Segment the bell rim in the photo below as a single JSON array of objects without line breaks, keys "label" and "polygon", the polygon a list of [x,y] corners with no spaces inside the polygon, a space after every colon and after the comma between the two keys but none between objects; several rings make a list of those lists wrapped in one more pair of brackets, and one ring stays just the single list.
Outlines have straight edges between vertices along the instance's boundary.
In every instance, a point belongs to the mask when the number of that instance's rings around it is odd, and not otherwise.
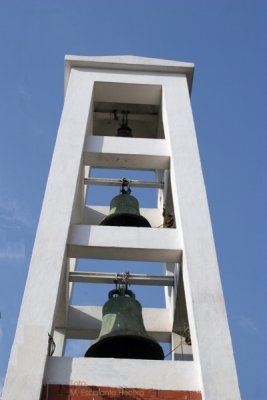
[{"label": "bell rim", "polygon": [[[91,344],[85,353],[84,357],[89,358],[108,358],[129,359],[136,359],[159,360],[164,360],[164,353],[162,348],[160,344],[152,337],[143,333],[139,336],[138,333],[134,335],[125,333],[125,331],[121,334],[117,332],[115,336],[106,335],[100,336],[102,337],[98,339],[92,344]],[[95,349],[110,341],[118,340],[122,340],[124,339],[131,340],[133,339],[150,345],[150,347],[154,349],[155,353],[155,357],[147,356],[148,353],[144,351],[144,357],[118,357],[110,356],[89,354],[95,352]]]},{"label": "bell rim", "polygon": [[[147,219],[144,217],[140,215],[136,215],[131,213],[116,213],[108,215],[100,222],[99,226],[100,225],[105,226],[120,226],[139,227],[151,227],[151,226]],[[128,222],[130,220],[130,224],[121,224],[121,225],[110,223],[114,220],[118,219],[119,217],[127,219]],[[141,223],[138,225],[136,225],[136,222],[131,222],[132,221],[138,221]]]}]

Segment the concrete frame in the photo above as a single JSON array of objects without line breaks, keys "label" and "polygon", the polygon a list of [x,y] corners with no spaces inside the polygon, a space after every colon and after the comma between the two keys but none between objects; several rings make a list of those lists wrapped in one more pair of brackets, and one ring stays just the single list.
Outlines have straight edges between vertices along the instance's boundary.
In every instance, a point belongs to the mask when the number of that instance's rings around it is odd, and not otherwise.
[{"label": "concrete frame", "polygon": [[[190,101],[190,94],[193,72],[193,64],[129,56],[113,57],[85,57],[67,56],[65,71],[65,100],[39,224],[15,338],[12,350],[2,399],[35,400],[39,398],[43,383],[71,384],[72,379],[82,380],[89,384],[147,388],[193,390],[201,390],[204,400],[238,400],[240,397],[231,342],[217,262]],[[133,257],[137,260],[160,260],[174,266],[181,262],[180,268],[173,268],[177,288],[166,289],[168,308],[158,311],[162,318],[155,321],[155,310],[144,310],[145,322],[150,333],[159,338],[174,337],[172,330],[178,315],[177,290],[182,275],[192,343],[194,361],[162,361],[69,359],[61,357],[66,336],[85,336],[96,336],[100,318],[99,310],[91,307],[77,308],[69,307],[68,271],[75,270],[75,257],[117,258],[118,251],[121,258]],[[109,234],[109,227],[86,225],[89,213],[108,212],[104,210],[84,210],[84,169],[95,163],[103,167],[136,168],[168,169],[177,228],[172,229],[116,228]],[[93,91],[95,81],[131,84],[160,85],[162,89],[162,115],[165,139],[149,139],[155,146],[148,146],[147,139],[132,139],[129,147],[127,138],[92,137]],[[56,357],[48,357],[48,333],[53,334],[57,347]],[[121,371],[120,364],[128,371],[127,377],[119,375],[115,380],[110,368]],[[89,327],[91,317],[95,324]],[[139,371],[138,379],[133,376]]]}]

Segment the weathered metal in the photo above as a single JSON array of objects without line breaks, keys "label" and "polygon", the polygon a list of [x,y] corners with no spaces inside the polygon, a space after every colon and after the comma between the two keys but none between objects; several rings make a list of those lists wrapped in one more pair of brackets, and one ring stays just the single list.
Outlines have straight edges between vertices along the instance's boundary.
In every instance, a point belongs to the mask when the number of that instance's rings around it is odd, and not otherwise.
[{"label": "weathered metal", "polygon": [[143,321],[141,304],[135,299],[135,295],[131,290],[113,290],[109,292],[109,300],[103,305],[103,316],[101,330],[98,339],[90,346],[85,354],[85,357],[116,358],[141,359],[147,359],[162,360],[164,356],[162,348],[155,339],[148,335],[145,329]]},{"label": "weathered metal", "polygon": [[151,226],[147,219],[140,215],[139,206],[139,202],[135,197],[130,194],[130,190],[127,190],[113,198],[110,204],[110,208],[109,215],[103,219],[100,223],[100,225],[119,226],[126,226],[147,227]]}]

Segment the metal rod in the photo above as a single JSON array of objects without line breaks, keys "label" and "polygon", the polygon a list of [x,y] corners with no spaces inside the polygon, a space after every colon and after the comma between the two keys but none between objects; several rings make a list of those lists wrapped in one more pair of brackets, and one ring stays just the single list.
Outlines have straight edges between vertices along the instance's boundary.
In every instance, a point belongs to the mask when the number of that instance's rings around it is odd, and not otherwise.
[{"label": "metal rod", "polygon": [[[125,274],[90,272],[77,271],[69,273],[69,282],[92,283],[120,283],[120,279],[122,282]],[[147,275],[144,274],[128,274],[127,277],[127,281],[129,284],[138,285],[163,286],[174,286],[174,277],[172,276]]]},{"label": "metal rod", "polygon": [[[150,114],[135,114],[129,113],[128,116],[128,121],[134,121],[132,120],[139,121],[155,121],[158,119],[158,115]],[[108,112],[102,112],[96,111],[95,110],[94,115],[97,119],[102,119],[111,120],[113,117],[112,113]],[[117,117],[121,119],[123,114],[119,112],[115,115],[117,115]]]},{"label": "metal rod", "polygon": [[[84,183],[87,185],[91,184],[96,185],[122,186],[122,180],[120,179],[97,178],[84,178]],[[130,186],[133,187],[154,188],[163,188],[165,183],[161,182],[143,181],[137,180],[126,180],[128,181]]]}]

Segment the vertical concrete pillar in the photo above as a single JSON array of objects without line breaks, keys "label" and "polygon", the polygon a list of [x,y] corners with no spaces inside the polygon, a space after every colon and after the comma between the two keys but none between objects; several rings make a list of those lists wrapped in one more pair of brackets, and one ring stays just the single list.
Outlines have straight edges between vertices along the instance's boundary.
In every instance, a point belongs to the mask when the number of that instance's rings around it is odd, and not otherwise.
[{"label": "vertical concrete pillar", "polygon": [[10,360],[3,393],[3,400],[19,399],[32,400],[39,400],[48,349],[48,332],[53,334],[55,314],[61,290],[66,256],[66,245],[76,197],[76,191],[79,184],[80,171],[82,167],[82,154],[93,87],[81,77],[78,71],[72,70],[70,77],[53,157],[32,256],[29,272]]},{"label": "vertical concrete pillar", "polygon": [[185,76],[173,78],[163,88],[163,114],[165,133],[169,142],[171,158],[170,170],[175,212],[179,216],[183,245],[183,274],[188,314],[191,333],[194,358],[199,364],[202,381],[204,398],[208,400],[219,399],[240,399],[231,342],[220,279],[206,195],[192,113],[187,82]]}]

